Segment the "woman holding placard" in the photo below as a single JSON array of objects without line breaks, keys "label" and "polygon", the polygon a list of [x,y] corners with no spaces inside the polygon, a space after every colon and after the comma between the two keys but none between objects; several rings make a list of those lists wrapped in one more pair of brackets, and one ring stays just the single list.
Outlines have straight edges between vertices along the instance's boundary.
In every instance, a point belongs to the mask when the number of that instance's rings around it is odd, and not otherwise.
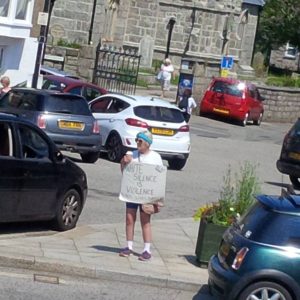
[{"label": "woman holding placard", "polygon": [[[136,203],[126,202],[126,233],[127,247],[126,247],[120,251],[119,255],[123,257],[129,257],[133,252],[133,247],[134,229],[136,220],[137,210],[140,209],[140,220],[142,228],[142,232],[144,243],[144,249],[142,253],[139,257],[139,260],[143,261],[147,261],[151,259],[151,251],[150,249],[152,237],[151,225],[150,223],[151,215],[143,211],[141,204]],[[132,152],[129,150],[121,160],[121,168],[122,172],[126,165],[132,162],[138,162],[148,164],[163,166],[162,160],[160,156],[156,151],[150,150],[150,146],[153,140],[152,135],[149,131],[143,131],[138,133],[136,137],[137,148],[138,149]]]}]

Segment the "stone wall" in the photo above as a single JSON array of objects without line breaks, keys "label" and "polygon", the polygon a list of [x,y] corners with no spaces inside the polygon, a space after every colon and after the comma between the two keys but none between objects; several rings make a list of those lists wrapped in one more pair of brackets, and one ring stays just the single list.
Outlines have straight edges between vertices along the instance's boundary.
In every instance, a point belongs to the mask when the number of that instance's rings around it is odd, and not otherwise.
[{"label": "stone wall", "polygon": [[265,110],[264,117],[264,121],[281,122],[293,122],[299,118],[300,114],[300,89],[288,88],[283,88],[264,86],[258,86],[260,92],[263,97],[265,97],[264,106]]}]

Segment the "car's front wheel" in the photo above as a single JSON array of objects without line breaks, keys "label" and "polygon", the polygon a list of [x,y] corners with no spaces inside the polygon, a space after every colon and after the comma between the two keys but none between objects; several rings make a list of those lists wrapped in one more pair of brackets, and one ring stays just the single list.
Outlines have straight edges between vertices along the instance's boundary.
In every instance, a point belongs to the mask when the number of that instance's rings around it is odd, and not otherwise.
[{"label": "car's front wheel", "polygon": [[238,300],[249,300],[253,299],[262,300],[272,299],[283,300],[292,300],[292,298],[289,292],[282,286],[278,284],[273,282],[264,281],[262,282],[257,282],[249,286],[239,295]]},{"label": "car's front wheel", "polygon": [[181,170],[185,165],[187,161],[187,159],[170,159],[169,161],[168,159],[169,168],[175,170]]},{"label": "car's front wheel", "polygon": [[80,154],[83,162],[88,163],[94,163],[98,160],[100,153],[98,152],[87,152],[89,153],[84,153]]},{"label": "car's front wheel", "polygon": [[300,184],[299,177],[294,176],[290,175],[289,177],[291,182],[292,182],[294,188],[299,189],[300,189]]},{"label": "car's front wheel", "polygon": [[118,134],[114,133],[109,136],[106,147],[107,149],[107,155],[109,160],[115,162],[120,162],[120,161],[124,154],[124,149],[121,138],[120,138]]},{"label": "car's front wheel", "polygon": [[54,221],[54,225],[57,230],[62,231],[70,230],[76,226],[78,219],[82,209],[82,200],[78,192],[74,189],[69,189],[63,197],[62,200],[59,205]]}]

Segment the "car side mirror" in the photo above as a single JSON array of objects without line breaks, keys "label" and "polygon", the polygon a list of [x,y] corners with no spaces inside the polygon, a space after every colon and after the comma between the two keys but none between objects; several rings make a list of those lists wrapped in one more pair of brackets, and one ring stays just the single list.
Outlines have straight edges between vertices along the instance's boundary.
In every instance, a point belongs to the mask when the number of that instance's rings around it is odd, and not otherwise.
[{"label": "car side mirror", "polygon": [[264,101],[265,99],[266,98],[260,95],[259,97],[259,101]]}]

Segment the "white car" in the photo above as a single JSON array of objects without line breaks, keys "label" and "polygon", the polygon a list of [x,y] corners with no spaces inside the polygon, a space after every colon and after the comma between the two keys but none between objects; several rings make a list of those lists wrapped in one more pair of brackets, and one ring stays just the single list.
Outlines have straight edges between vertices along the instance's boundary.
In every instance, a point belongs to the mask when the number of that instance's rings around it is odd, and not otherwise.
[{"label": "white car", "polygon": [[171,169],[179,170],[184,167],[188,158],[190,151],[190,138],[189,125],[187,125],[180,109],[167,101],[157,98],[149,96],[136,96],[111,93],[100,96],[88,103],[93,115],[100,125],[103,149],[107,152],[109,160],[119,162],[126,151],[136,149],[136,144],[135,139],[138,132],[148,129],[153,134],[153,142],[151,149],[157,151],[161,155],[163,159],[167,160]]}]

